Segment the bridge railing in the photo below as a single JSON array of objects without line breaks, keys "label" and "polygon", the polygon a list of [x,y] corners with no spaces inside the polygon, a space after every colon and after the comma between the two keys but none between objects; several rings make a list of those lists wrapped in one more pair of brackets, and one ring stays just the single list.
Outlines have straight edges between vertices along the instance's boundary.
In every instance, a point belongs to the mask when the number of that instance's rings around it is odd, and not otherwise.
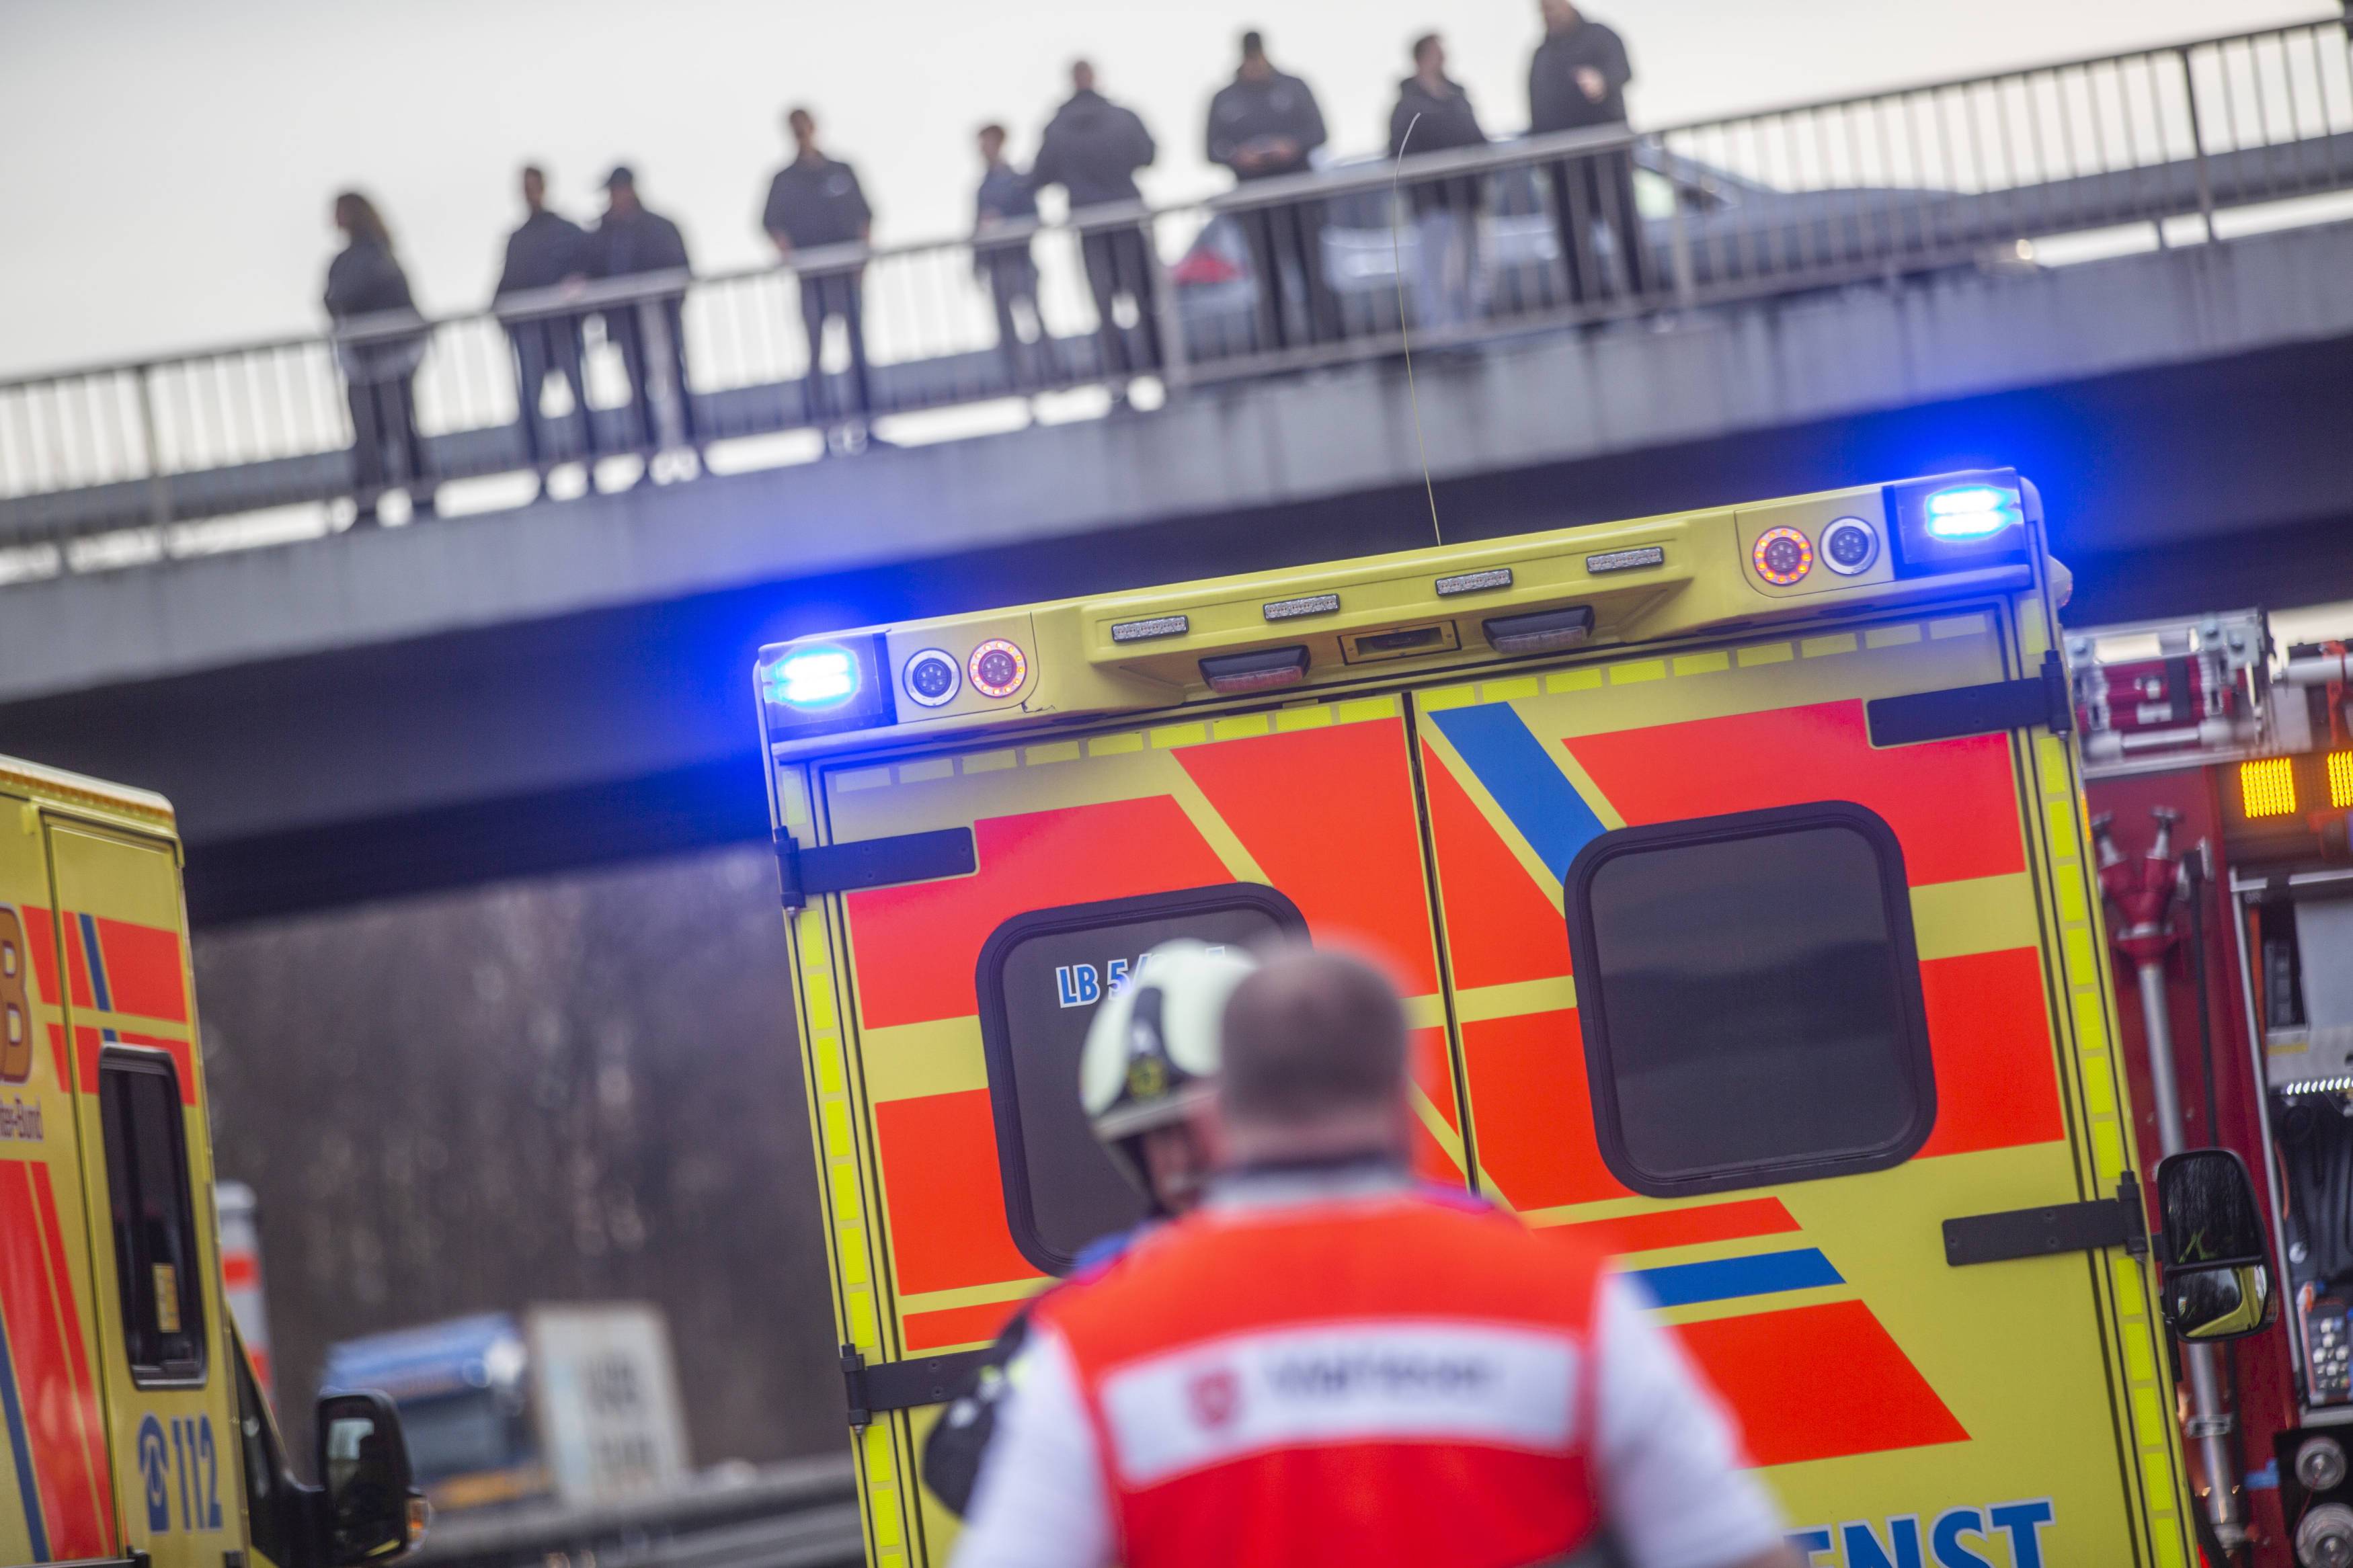
[{"label": "bridge railing", "polygon": [[[1166,208],[1113,207],[920,246],[804,252],[788,266],[702,278],[660,274],[509,298],[491,311],[347,323],[342,331],[0,382],[0,548],[402,489],[420,497],[440,482],[618,453],[645,455],[1083,387],[1156,381],[1167,393],[1402,352],[1449,352],[1613,318],[1976,269],[2031,267],[2033,243],[2054,237],[2187,221],[2210,238],[2231,211],[2353,189],[2353,79],[2345,24],[2329,20],[1644,132],[1591,131],[1429,153],[1418,126],[1402,160],[1366,160]],[[585,409],[561,374],[543,380],[533,420],[520,418],[517,344],[560,370],[576,355]],[[862,325],[862,379],[843,315]]]}]

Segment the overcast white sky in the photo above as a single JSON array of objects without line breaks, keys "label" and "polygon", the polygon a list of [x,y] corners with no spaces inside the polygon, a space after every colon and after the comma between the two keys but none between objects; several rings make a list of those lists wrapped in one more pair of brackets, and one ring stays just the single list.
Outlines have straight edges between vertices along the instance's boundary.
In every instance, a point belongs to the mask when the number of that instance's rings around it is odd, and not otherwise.
[{"label": "overcast white sky", "polygon": [[[1337,152],[1377,146],[1409,38],[1436,24],[1491,130],[1525,123],[1525,61],[1538,31],[1532,0],[0,0],[0,374],[316,329],[332,192],[354,184],[379,198],[427,310],[463,310],[485,301],[515,208],[513,168],[533,159],[551,168],[556,205],[582,218],[596,210],[594,184],[617,157],[634,164],[647,203],[681,222],[699,268],[723,269],[765,259],[755,218],[767,177],[783,156],[780,110],[803,100],[817,109],[829,150],[860,166],[884,243],[941,237],[965,226],[974,167],[970,131],[989,117],[1006,120],[1025,159],[1076,54],[1096,60],[1105,90],[1139,109],[1164,145],[1148,193],[1173,199],[1216,187],[1198,149],[1205,97],[1229,74],[1237,32],[1261,26],[1279,63],[1307,77],[1320,94]],[[1627,36],[1636,66],[1635,121],[1657,125],[1759,106],[2336,14],[2327,0],[1594,0],[1589,11]]]}]

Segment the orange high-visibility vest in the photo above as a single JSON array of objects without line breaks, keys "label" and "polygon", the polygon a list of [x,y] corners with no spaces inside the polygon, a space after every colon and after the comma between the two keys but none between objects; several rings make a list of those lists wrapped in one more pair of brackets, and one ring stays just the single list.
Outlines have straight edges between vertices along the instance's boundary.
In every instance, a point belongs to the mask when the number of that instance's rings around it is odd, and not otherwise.
[{"label": "orange high-visibility vest", "polygon": [[1097,1278],[1054,1293],[1037,1312],[1068,1344],[1109,1483],[1125,1568],[1409,1563],[1428,1568],[1510,1568],[1568,1552],[1590,1541],[1600,1524],[1590,1454],[1595,1422],[1591,1342],[1600,1258],[1463,1195],[1398,1190],[1260,1209],[1215,1207],[1168,1226]]}]

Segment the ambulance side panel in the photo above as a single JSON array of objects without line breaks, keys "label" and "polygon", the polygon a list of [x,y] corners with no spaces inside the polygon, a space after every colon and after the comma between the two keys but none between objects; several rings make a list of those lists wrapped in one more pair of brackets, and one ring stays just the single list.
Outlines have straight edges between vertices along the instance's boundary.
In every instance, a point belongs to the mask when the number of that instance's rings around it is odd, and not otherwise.
[{"label": "ambulance side panel", "polygon": [[[1945,1218],[2112,1195],[2126,1166],[2124,1115],[2071,752],[2040,731],[1877,748],[1867,733],[1870,699],[1989,683],[2033,668],[2047,642],[2039,600],[1948,607],[1738,644],[1636,650],[1550,669],[1514,669],[1415,694],[1478,1184],[1535,1226],[1583,1233],[1621,1255],[1741,1417],[1749,1446],[1817,1563],[2186,1563],[2180,1473],[2166,1405],[2161,1342],[2142,1265],[2119,1250],[1952,1268],[1942,1251]],[[1733,1147],[1754,1140],[1714,1129],[1789,1113],[1754,1093],[1712,1100],[1701,1076],[1660,1097],[1641,1080],[1604,1080],[1609,1034],[1686,1006],[1754,1016],[1761,1040],[1790,997],[1725,991],[1722,978],[1745,973],[1740,952],[1845,922],[1826,881],[1798,879],[1779,910],[1762,900],[1744,927],[1714,919],[1704,898],[1678,908],[1688,936],[1611,973],[1616,992],[1599,1050],[1581,1010],[1596,980],[1572,973],[1571,927],[1597,928],[1595,857],[1613,844],[1671,849],[1725,826],[1767,844],[1781,819],[1793,835],[1859,823],[1909,918],[1888,949],[1915,971],[1930,1080],[1919,1086],[1911,1131],[1856,1153],[1829,1084],[1801,1109],[1821,1148],[1810,1179],[1717,1173],[1677,1187],[1599,1136],[1595,1098],[1607,1086],[1641,1100],[1653,1146]],[[1831,993],[1873,982],[1867,951],[1843,937],[1822,944],[1816,984]],[[1599,942],[1641,924],[1620,903]],[[1672,878],[1653,869],[1638,896],[1664,897]]]},{"label": "ambulance side panel", "polygon": [[0,792],[0,1563],[106,1558],[122,1551],[102,1393],[99,1322],[88,1262],[89,1226],[78,1155],[77,1093],[58,949],[58,901],[51,891],[39,811],[24,796]]},{"label": "ambulance side panel", "polygon": [[[1024,1143],[1024,1126],[1004,1121],[1014,1094],[994,1095],[984,1010],[1018,1014],[1022,1041],[1052,1032],[1073,1052],[1093,1006],[1145,946],[1178,931],[1243,942],[1301,927],[1320,944],[1353,946],[1388,968],[1409,1000],[1421,1172],[1453,1184],[1468,1179],[1408,729],[1400,698],[1387,694],[818,772],[823,838],[833,843],[965,826],[976,834],[976,875],[856,893],[798,914],[796,950],[808,1020],[809,1079],[832,1220],[844,1336],[870,1360],[910,1358],[986,1343],[1058,1266],[1053,1215],[1008,1203],[1004,1150]],[[929,1411],[875,1423],[861,1443],[876,1562],[944,1560],[954,1521],[914,1491],[912,1465]],[[1044,911],[1039,943],[1069,945],[1072,963],[1007,957],[988,980],[976,973]],[[1075,1121],[1049,1151],[1029,1126],[1026,1159],[1102,1159]],[[792,770],[779,773],[779,811],[787,822],[808,805]],[[1122,1184],[1107,1165],[1092,1176],[1096,1192],[1119,1195]]]},{"label": "ambulance side panel", "polygon": [[61,1058],[74,1076],[91,1287],[90,1330],[99,1346],[122,1547],[146,1552],[157,1568],[219,1568],[224,1553],[246,1548],[233,1339],[227,1326],[210,1196],[213,1177],[176,851],[171,840],[45,811],[56,902],[52,916],[64,1001]]}]

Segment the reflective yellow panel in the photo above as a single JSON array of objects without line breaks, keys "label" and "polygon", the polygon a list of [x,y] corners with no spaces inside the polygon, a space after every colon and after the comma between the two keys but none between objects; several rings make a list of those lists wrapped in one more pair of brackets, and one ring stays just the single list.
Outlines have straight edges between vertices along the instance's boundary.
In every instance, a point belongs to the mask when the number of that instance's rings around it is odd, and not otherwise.
[{"label": "reflective yellow panel", "polygon": [[2353,752],[2331,752],[2327,758],[2327,772],[2331,806],[2340,808],[2353,806]]},{"label": "reflective yellow panel", "polygon": [[[2293,815],[2297,807],[2293,758],[2280,757],[2243,761],[2240,773],[2244,815],[2251,819]],[[2332,757],[2332,778],[2336,772]]]}]

